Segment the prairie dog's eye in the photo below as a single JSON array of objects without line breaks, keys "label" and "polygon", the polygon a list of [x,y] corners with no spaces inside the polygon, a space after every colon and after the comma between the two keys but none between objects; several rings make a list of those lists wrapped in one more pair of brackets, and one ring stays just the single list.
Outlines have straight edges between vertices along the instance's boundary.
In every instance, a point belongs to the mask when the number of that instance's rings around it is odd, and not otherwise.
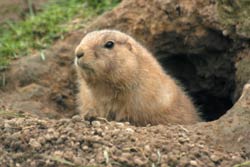
[{"label": "prairie dog's eye", "polygon": [[109,41],[105,43],[104,47],[108,49],[112,49],[114,46],[114,42],[113,41]]}]

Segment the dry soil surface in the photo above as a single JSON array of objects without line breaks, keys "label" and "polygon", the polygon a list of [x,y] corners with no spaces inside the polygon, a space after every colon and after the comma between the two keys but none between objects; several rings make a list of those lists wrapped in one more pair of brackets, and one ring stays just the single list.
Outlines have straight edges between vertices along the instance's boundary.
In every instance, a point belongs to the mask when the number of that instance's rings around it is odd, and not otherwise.
[{"label": "dry soil surface", "polygon": [[193,132],[192,127],[184,127],[180,125],[172,126],[164,126],[160,125],[156,126],[140,127],[132,126],[128,123],[108,122],[104,120],[94,121],[91,124],[83,120],[78,116],[75,116],[70,119],[51,120],[47,119],[40,119],[20,113],[24,118],[1,118],[0,125],[0,162],[1,166],[95,166],[150,166],[154,167],[159,166],[205,166],[209,167],[228,166],[232,166],[240,163],[246,160],[243,152],[225,152],[221,147],[214,148],[212,143],[208,143],[207,136],[202,133]]}]

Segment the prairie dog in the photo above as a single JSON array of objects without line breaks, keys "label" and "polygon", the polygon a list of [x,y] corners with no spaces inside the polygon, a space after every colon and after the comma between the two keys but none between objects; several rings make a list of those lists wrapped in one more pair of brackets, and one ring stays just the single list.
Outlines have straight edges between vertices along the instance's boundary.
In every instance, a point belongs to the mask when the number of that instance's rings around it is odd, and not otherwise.
[{"label": "prairie dog", "polygon": [[201,120],[194,106],[189,98],[168,74],[166,74],[160,65],[150,52],[148,51],[130,36],[117,30],[101,30],[88,33],[82,40],[75,50],[75,63],[79,84],[79,93],[77,98],[79,107],[80,114],[86,118],[95,117],[103,117],[109,120],[122,121],[126,121],[138,126],[144,126],[148,124],[154,125],[161,124],[190,124],[195,123]]}]

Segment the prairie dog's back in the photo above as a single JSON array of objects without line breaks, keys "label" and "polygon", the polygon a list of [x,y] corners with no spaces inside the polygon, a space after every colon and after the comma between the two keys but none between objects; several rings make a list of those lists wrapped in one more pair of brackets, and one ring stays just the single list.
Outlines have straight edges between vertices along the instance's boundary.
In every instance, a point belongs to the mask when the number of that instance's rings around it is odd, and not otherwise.
[{"label": "prairie dog's back", "polygon": [[165,73],[160,65],[154,57],[147,50],[131,37],[121,32],[114,30],[103,30],[92,32],[86,35],[77,47],[75,51],[76,55],[76,60],[75,62],[80,82],[80,91],[78,95],[79,108],[82,115],[88,118],[94,116],[105,117],[111,120],[122,121],[128,121],[136,125],[177,123],[180,124],[188,124],[198,122],[200,119],[190,99],[175,82],[170,76]]}]

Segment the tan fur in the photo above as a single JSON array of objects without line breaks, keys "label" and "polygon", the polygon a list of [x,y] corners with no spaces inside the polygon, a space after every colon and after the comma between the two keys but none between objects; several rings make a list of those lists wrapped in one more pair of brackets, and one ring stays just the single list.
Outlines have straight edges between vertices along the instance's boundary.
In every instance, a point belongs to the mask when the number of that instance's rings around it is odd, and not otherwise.
[{"label": "tan fur", "polygon": [[[188,96],[178,87],[173,79],[168,75],[164,71],[154,57],[143,47],[131,37],[121,32],[114,30],[93,31],[85,36],[75,50],[76,55],[84,52],[84,56],[76,60],[76,66],[80,87],[80,91],[78,97],[79,109],[82,116],[89,117],[104,117],[109,120],[122,121],[128,121],[135,125],[143,126],[149,124],[155,125],[172,123],[177,124],[191,124],[200,121],[199,115]],[[104,47],[107,41],[113,41],[115,45],[111,50]]]}]

